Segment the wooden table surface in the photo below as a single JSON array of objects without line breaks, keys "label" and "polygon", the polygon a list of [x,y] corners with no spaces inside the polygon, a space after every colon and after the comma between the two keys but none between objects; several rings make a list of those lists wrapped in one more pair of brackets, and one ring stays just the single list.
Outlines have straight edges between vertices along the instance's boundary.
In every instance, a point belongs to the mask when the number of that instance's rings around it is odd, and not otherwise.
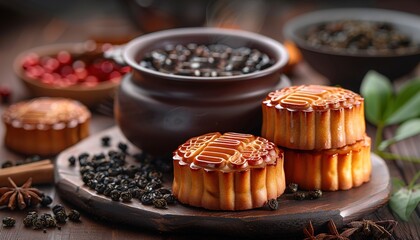
[{"label": "wooden table surface", "polygon": [[[1,36],[0,41],[0,86],[9,87],[13,91],[12,103],[31,97],[22,84],[13,73],[12,66],[13,59],[22,51],[37,46],[58,42],[83,41],[92,36],[85,24],[81,24],[81,20],[77,21],[45,15],[34,17],[36,13],[28,16],[18,16],[15,11],[5,10],[0,5],[0,12],[8,21],[0,23]],[[0,209],[0,220],[9,215],[17,220],[16,226],[10,229],[0,228],[0,239],[98,239],[104,240],[113,239],[202,239],[224,238],[219,236],[193,236],[182,234],[173,234],[153,232],[142,229],[136,229],[119,224],[106,223],[82,212],[82,223],[76,223],[69,222],[60,230],[49,230],[45,233],[23,227],[22,220],[27,211],[10,211],[6,209]],[[420,207],[418,207],[408,222],[404,222],[392,214],[387,205],[369,215],[365,216],[365,219],[377,220],[394,219],[398,221],[398,225],[395,230],[394,239],[420,239]],[[420,169],[420,165],[402,161],[386,161],[392,177],[402,178],[407,183]],[[301,63],[295,70],[294,74],[290,76],[294,84],[309,83],[328,83],[325,79],[311,70],[305,63]],[[420,150],[418,146],[420,142],[420,135],[392,146],[391,151],[398,154],[420,157]],[[91,126],[91,133],[95,133],[115,125],[114,118],[94,111]],[[4,126],[0,123],[0,164],[8,160],[22,160],[23,156],[15,154],[7,150],[3,144]],[[75,208],[56,194],[55,188],[52,184],[38,187],[54,199],[54,204],[61,203],[67,208]],[[265,34],[280,40],[278,31],[273,31],[273,26],[271,25],[260,30]],[[279,22],[277,27],[281,26],[281,22],[287,18],[283,15],[270,16]],[[373,137],[376,129],[368,124],[367,131],[369,136]],[[420,76],[420,66],[412,75]],[[384,135],[388,136],[392,135],[392,129],[388,129]],[[1,114],[7,106],[3,103],[0,107]],[[310,4],[305,10],[313,8]],[[41,212],[50,210],[41,209]],[[280,235],[277,239],[281,239]]]}]

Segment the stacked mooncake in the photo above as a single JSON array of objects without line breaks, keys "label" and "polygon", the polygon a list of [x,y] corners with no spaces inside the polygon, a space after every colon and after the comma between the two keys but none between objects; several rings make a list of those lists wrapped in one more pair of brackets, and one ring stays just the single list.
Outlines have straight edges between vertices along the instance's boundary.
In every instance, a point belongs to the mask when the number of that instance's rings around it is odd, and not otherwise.
[{"label": "stacked mooncake", "polygon": [[284,150],[285,158],[284,168],[287,182],[299,184],[300,188],[309,190],[318,189],[327,191],[346,190],[360,185],[369,180],[371,171],[370,148],[370,138],[365,134],[364,100],[361,96],[349,90],[335,87],[312,85],[302,85],[289,87],[269,93],[262,105],[263,115],[262,136],[271,141]]}]

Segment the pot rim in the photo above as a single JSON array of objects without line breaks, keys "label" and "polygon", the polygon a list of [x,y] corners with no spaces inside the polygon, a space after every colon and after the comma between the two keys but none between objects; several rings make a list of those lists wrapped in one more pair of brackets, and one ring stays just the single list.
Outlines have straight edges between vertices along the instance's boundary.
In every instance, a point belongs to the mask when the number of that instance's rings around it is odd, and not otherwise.
[{"label": "pot rim", "polygon": [[[180,81],[207,81],[211,82],[220,81],[238,81],[258,78],[264,76],[277,72],[280,74],[283,67],[287,64],[289,57],[285,47],[279,42],[273,39],[256,33],[240,30],[227,29],[203,27],[197,27],[193,28],[180,28],[161,31],[144,35],[130,41],[125,47],[123,51],[123,58],[125,62],[135,70],[162,78]],[[273,54],[277,60],[273,65],[263,70],[251,73],[234,76],[216,77],[199,77],[189,76],[173,75],[167,74],[154,70],[143,67],[135,60],[137,54],[141,48],[160,40],[170,38],[171,36],[175,37],[188,36],[212,36],[210,35],[221,36],[229,36],[242,38],[265,46],[270,49],[270,53],[266,54]]]}]

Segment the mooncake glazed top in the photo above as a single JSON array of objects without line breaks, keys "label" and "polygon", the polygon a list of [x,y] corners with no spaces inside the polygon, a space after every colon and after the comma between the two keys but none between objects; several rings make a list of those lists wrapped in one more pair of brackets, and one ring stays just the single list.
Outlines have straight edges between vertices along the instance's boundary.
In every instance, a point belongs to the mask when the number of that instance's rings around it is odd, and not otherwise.
[{"label": "mooncake glazed top", "polygon": [[256,137],[250,134],[233,133],[231,132],[223,134],[217,133],[210,133],[196,137],[190,139],[179,147],[174,153],[173,160],[179,160],[180,165],[188,165],[193,169],[203,168],[207,170],[218,170],[226,172],[241,170],[258,167],[262,168],[268,165],[275,165],[280,154],[284,154],[273,143],[261,137]]},{"label": "mooncake glazed top", "polygon": [[315,110],[322,110],[342,108],[350,108],[354,106],[362,104],[364,100],[361,96],[349,90],[337,87],[324,86],[318,85],[303,85],[299,86],[293,86],[269,93],[263,104],[275,106],[278,108],[286,108],[292,110],[303,110],[308,111]]},{"label": "mooncake glazed top", "polygon": [[64,123],[69,127],[73,127],[85,121],[90,118],[90,112],[85,106],[78,102],[73,100],[62,98],[39,98],[33,100],[17,103],[8,108],[3,115],[3,120],[7,123],[11,124],[15,127],[21,127],[19,126],[27,127],[48,128],[52,126],[53,128],[58,127]]}]

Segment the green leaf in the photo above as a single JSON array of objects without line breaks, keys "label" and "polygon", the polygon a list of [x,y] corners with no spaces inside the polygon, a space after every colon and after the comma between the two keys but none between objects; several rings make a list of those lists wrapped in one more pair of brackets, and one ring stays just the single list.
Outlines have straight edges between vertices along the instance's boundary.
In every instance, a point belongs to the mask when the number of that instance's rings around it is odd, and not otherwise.
[{"label": "green leaf", "polygon": [[391,208],[402,220],[407,221],[412,213],[420,202],[420,191],[418,190],[409,190],[406,188],[401,188],[395,193],[391,196],[389,204]]},{"label": "green leaf", "polygon": [[418,92],[418,93],[408,100],[405,104],[401,106],[394,112],[385,120],[385,125],[388,125],[400,123],[409,119],[420,116],[420,92]]},{"label": "green leaf", "polygon": [[416,78],[406,82],[400,89],[397,94],[395,99],[386,110],[385,115],[385,119],[386,119],[399,108],[408,102],[412,97],[420,92],[420,78]]},{"label": "green leaf", "polygon": [[417,119],[412,119],[405,122],[400,125],[397,129],[395,135],[391,138],[384,141],[380,143],[378,149],[382,151],[386,149],[389,146],[397,142],[416,135],[420,133],[420,118],[415,118]]},{"label": "green leaf", "polygon": [[365,108],[366,116],[367,120],[376,125],[380,123],[384,122],[384,113],[387,108],[393,92],[391,83],[386,77],[374,71],[369,71],[365,76],[362,82],[361,87],[361,93],[365,100]]}]

